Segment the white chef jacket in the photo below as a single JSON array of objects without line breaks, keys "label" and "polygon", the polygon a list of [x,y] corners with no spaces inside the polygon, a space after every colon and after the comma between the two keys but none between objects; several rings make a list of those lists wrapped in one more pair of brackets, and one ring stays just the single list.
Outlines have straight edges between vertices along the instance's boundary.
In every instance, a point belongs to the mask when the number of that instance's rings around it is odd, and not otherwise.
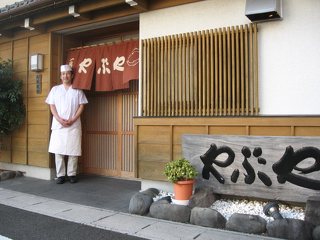
[{"label": "white chef jacket", "polygon": [[[81,128],[81,121],[79,117],[70,127],[64,127],[53,117],[51,129],[52,131],[49,146],[49,152],[57,154],[67,155],[72,156],[81,156],[81,137],[82,133]],[[82,90],[77,89],[73,89],[71,85],[67,91],[62,84],[52,88],[46,100],[46,104],[55,105],[58,114],[61,118],[68,119],[72,118],[76,113],[79,107],[79,105],[89,103],[85,95]]]}]

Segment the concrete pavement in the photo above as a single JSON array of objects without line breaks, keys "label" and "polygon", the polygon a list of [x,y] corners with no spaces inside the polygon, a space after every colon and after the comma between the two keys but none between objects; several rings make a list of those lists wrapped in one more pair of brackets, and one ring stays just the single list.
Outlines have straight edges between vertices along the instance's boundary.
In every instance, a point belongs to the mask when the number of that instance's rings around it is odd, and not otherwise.
[{"label": "concrete pavement", "polygon": [[86,240],[90,239],[99,240],[146,240],[146,239],[116,232],[79,223],[68,221],[61,219],[16,208],[0,204],[0,232],[2,235],[15,240]]},{"label": "concrete pavement", "polygon": [[[133,215],[128,213],[128,207],[131,196],[140,189],[139,182],[111,178],[92,176],[83,176],[78,183],[74,184],[67,183],[60,185],[55,184],[54,181],[50,181],[21,177],[0,182],[0,204],[68,221],[83,224],[97,228],[109,230],[138,237],[157,240],[192,239],[202,240],[211,239],[219,240],[234,239],[240,240],[261,239],[276,239],[267,237],[239,233],[187,224],[179,223],[141,216]],[[129,184],[129,188],[125,187]]]}]

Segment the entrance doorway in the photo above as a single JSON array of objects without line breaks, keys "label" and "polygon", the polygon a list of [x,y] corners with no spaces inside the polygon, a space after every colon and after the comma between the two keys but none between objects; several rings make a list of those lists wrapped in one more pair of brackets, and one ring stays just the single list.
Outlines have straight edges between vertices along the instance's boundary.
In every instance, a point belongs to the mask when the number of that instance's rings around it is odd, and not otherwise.
[{"label": "entrance doorway", "polygon": [[[125,178],[134,178],[136,173],[136,167],[134,153],[134,140],[133,117],[138,115],[138,80],[132,80],[129,89],[107,92],[85,91],[89,102],[85,107],[85,111],[81,117],[83,128],[82,155],[79,159],[79,168],[80,172],[107,176],[111,176]],[[107,44],[114,44],[122,41],[138,39],[139,25],[138,16],[134,16],[127,18],[119,19],[115,22],[105,22],[105,24],[93,25],[78,29],[71,29],[70,32],[64,34],[62,42],[64,51],[66,53],[73,48],[80,48],[88,46]]]},{"label": "entrance doorway", "polygon": [[101,175],[129,178],[135,177],[136,168],[134,160],[134,141],[133,116],[136,116],[138,112],[138,81],[130,81],[130,89],[111,92],[101,93],[96,92],[87,94],[89,103],[86,107],[83,117],[83,152],[80,164],[83,173],[91,173]]}]

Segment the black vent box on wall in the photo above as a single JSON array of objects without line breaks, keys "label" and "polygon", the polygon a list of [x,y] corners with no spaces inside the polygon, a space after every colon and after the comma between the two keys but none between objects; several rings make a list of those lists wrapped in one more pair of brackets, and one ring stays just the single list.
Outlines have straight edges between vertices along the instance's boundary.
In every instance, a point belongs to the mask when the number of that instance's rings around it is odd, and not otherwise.
[{"label": "black vent box on wall", "polygon": [[282,0],[246,0],[245,13],[246,16],[253,22],[258,22],[274,20],[278,20],[282,19]]}]

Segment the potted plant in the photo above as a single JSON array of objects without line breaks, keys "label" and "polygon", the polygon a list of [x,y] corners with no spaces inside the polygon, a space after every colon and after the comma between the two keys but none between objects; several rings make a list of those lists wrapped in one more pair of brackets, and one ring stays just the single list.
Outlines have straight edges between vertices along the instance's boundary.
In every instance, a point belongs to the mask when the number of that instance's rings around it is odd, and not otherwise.
[{"label": "potted plant", "polygon": [[13,79],[13,69],[11,60],[4,61],[0,58],[0,151],[1,149],[1,143],[4,137],[9,135],[16,129],[21,126],[24,121],[26,112],[25,110],[25,106],[23,102],[23,87],[22,81]]},{"label": "potted plant", "polygon": [[174,184],[174,190],[175,200],[189,200],[192,194],[193,189],[194,179],[198,174],[194,166],[192,166],[190,162],[186,159],[185,158],[181,158],[176,160],[168,162],[165,166],[164,174],[167,176],[168,180]]}]

